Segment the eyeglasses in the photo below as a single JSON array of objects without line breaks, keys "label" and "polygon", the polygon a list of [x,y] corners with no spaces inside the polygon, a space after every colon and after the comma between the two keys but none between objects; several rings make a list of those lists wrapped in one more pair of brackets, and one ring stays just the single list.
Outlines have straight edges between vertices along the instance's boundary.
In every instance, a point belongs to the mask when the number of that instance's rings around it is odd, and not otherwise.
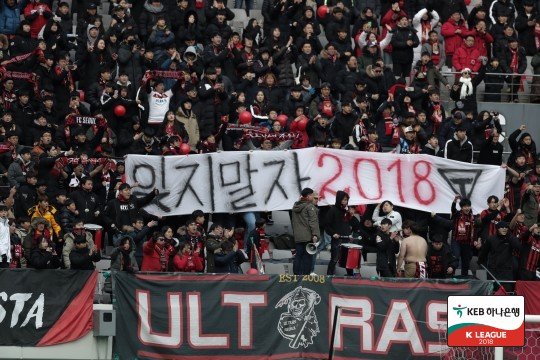
[{"label": "eyeglasses", "polygon": [[165,241],[165,238],[158,238],[157,241]]}]

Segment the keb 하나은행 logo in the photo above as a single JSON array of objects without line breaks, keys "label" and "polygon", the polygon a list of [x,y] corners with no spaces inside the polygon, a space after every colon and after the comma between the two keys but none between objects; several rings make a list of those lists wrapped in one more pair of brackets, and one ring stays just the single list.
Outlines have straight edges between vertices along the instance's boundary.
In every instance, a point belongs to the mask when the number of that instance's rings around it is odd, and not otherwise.
[{"label": "keb \ud558\ub098\uc740\ud589 logo", "polygon": [[465,310],[468,308],[466,307],[461,307],[461,305],[456,306],[458,307],[454,307],[452,308],[460,318],[463,316],[463,310]]},{"label": "keb \ud558\ub098\uc740\ud589 logo", "polygon": [[523,346],[525,341],[524,310],[524,298],[520,296],[448,296],[448,346]]}]

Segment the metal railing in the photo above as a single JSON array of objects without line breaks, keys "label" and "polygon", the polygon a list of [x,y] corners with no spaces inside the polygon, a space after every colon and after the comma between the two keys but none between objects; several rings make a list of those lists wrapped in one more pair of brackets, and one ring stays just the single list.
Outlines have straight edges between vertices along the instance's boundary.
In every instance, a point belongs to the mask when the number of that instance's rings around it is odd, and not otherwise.
[{"label": "metal railing", "polygon": [[[485,73],[486,76],[498,76],[502,81],[502,87],[500,92],[486,92],[484,88],[494,85],[501,86],[500,82],[495,83],[482,81],[477,87],[476,91],[477,101],[481,102],[485,101],[502,102],[512,102],[516,97],[522,103],[540,102],[540,75],[531,74],[527,73],[517,75],[504,73]],[[450,85],[453,85],[454,81],[461,73],[457,71],[442,71],[441,74],[448,80]],[[441,100],[444,102],[454,102],[449,96],[450,91],[441,86]],[[486,95],[493,97],[501,97],[498,99],[486,99]],[[517,80],[509,83],[508,78],[517,78]],[[538,87],[538,93],[533,93],[534,87]],[[534,79],[537,79],[538,84],[534,84]],[[478,72],[472,72],[473,76],[478,74]],[[533,98],[538,96],[538,100]]]}]

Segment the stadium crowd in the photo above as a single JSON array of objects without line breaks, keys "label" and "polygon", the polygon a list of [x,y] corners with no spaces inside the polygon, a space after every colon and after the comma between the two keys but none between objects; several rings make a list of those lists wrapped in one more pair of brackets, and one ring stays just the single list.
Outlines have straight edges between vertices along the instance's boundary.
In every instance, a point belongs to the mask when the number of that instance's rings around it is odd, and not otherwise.
[{"label": "stadium crowd", "polygon": [[[292,213],[296,244],[295,274],[312,272],[312,258],[305,253],[305,244],[325,238],[333,255],[327,273],[333,275],[342,238],[360,234],[365,251],[377,252],[377,269],[382,276],[398,276],[397,263],[403,262],[408,276],[417,276],[415,269],[407,271],[407,258],[398,243],[414,235],[429,240],[424,260],[430,277],[451,277],[458,267],[467,275],[473,253],[499,279],[535,279],[540,256],[539,202],[540,198],[540,162],[533,137],[523,125],[507,138],[512,152],[503,164],[502,128],[498,113],[477,110],[477,86],[485,83],[484,101],[517,101],[529,58],[535,74],[540,73],[540,21],[537,1],[486,0],[473,4],[463,0],[328,0],[307,4],[305,0],[263,0],[262,19],[250,18],[239,32],[232,30],[233,5],[222,0],[112,0],[107,25],[100,11],[100,1],[0,0],[0,136],[0,190],[0,267],[92,269],[102,256],[88,223],[101,226],[115,250],[110,255],[112,270],[239,272],[239,265],[264,249],[265,224],[272,221],[270,213],[214,214],[208,229],[208,215],[199,210],[186,217],[155,217],[142,209],[158,194],[157,189],[141,198],[131,192],[138,184],[126,184],[123,157],[128,154],[159,155],[199,154],[220,151],[297,149],[316,146],[355,151],[393,151],[400,154],[427,154],[460,161],[503,166],[508,170],[505,197],[486,199],[486,209],[471,209],[470,200],[458,196],[450,206],[451,218],[396,206],[387,201],[377,206],[349,207],[347,193],[339,193],[335,207],[316,209],[316,193],[306,188]],[[530,101],[540,101],[540,85],[533,80]],[[451,99],[444,108],[440,91],[448,91]],[[443,76],[444,69],[454,69],[455,76]],[[248,17],[252,3],[246,0]]]}]

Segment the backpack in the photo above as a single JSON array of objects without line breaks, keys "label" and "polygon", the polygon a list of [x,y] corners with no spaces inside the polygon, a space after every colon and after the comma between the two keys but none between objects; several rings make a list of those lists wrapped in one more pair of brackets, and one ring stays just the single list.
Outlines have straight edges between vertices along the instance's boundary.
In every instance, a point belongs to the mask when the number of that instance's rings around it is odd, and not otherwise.
[{"label": "backpack", "polygon": [[270,238],[271,240],[274,244],[276,249],[280,250],[284,250],[295,249],[295,242],[293,237],[289,234],[280,234],[282,235],[275,236]]}]

